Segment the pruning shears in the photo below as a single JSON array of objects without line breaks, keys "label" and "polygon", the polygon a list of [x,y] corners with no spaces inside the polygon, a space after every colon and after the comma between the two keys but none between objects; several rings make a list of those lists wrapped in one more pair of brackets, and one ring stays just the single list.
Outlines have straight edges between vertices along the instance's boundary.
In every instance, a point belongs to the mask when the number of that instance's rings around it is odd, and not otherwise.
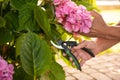
[{"label": "pruning shears", "polygon": [[[61,49],[69,56],[67,57],[71,57],[72,58],[74,63],[75,63],[75,65],[77,68],[78,69],[81,71],[81,67],[79,63],[79,62],[76,57],[72,54],[70,49],[75,46],[77,46],[77,42],[75,41],[64,41],[60,40],[59,42],[58,40],[58,44],[56,44],[52,41],[50,41],[53,46],[59,49]],[[83,50],[87,52],[91,57],[95,57],[95,56],[91,50],[84,47],[85,48],[80,48]]]}]

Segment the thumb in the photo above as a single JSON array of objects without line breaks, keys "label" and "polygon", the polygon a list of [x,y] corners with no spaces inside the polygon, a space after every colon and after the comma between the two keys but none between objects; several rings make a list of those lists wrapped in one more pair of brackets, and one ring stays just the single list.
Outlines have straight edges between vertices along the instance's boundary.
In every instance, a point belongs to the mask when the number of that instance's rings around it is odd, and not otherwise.
[{"label": "thumb", "polygon": [[78,46],[73,47],[73,49],[79,49],[87,46],[86,41],[82,41],[82,42],[77,45]]},{"label": "thumb", "polygon": [[94,11],[91,11],[91,15],[94,17],[98,17],[101,16],[98,12]]}]

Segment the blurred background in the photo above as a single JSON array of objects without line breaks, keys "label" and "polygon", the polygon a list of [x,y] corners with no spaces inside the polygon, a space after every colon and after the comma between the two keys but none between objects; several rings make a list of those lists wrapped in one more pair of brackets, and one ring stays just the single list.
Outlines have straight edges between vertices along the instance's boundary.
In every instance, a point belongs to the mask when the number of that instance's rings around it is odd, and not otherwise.
[{"label": "blurred background", "polygon": [[104,18],[106,22],[111,23],[118,23],[116,22],[120,21],[120,0],[97,0],[96,3],[98,7],[101,11]]},{"label": "blurred background", "polygon": [[[119,21],[120,23],[120,0],[96,0],[96,4],[98,8],[99,9],[100,9],[102,15],[105,21],[110,25],[114,25],[118,23]],[[108,50],[104,51],[103,53],[119,52],[120,52],[120,43],[114,46]]]}]

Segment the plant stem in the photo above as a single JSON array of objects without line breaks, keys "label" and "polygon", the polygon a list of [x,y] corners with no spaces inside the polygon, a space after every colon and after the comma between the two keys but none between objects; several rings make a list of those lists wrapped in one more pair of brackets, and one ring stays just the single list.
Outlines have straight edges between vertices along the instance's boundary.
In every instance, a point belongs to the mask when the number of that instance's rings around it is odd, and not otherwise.
[{"label": "plant stem", "polygon": [[34,80],[37,80],[36,76],[34,76]]},{"label": "plant stem", "polygon": [[3,2],[1,2],[0,5],[1,9],[0,7],[0,16],[3,16],[3,9],[2,8]]},{"label": "plant stem", "polygon": [[2,16],[2,2],[0,2],[0,16]]}]

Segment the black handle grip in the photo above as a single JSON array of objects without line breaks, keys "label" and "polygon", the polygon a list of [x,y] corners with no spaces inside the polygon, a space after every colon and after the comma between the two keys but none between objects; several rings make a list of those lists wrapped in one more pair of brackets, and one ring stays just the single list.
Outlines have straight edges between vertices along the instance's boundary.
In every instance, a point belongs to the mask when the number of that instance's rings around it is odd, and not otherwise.
[{"label": "black handle grip", "polygon": [[[67,60],[70,56],[72,58],[77,68],[81,71],[81,67],[78,60],[77,59],[71,52],[70,49],[71,48],[78,45],[77,44],[75,41],[65,41],[61,43],[61,44],[64,49],[64,52],[69,56],[66,56]],[[94,56],[93,52],[89,49],[85,48],[80,48],[85,51],[92,57],[94,57]]]},{"label": "black handle grip", "polygon": [[[66,43],[66,46],[70,46],[71,48],[75,46],[77,46],[77,42],[73,41],[63,41],[62,44]],[[94,53],[89,49],[84,47],[85,48],[80,48],[83,50],[87,52],[91,57],[95,57]]]},{"label": "black handle grip", "polygon": [[85,48],[80,48],[83,50],[87,52],[91,57],[95,57],[95,56],[91,50],[87,48],[83,47]]}]

